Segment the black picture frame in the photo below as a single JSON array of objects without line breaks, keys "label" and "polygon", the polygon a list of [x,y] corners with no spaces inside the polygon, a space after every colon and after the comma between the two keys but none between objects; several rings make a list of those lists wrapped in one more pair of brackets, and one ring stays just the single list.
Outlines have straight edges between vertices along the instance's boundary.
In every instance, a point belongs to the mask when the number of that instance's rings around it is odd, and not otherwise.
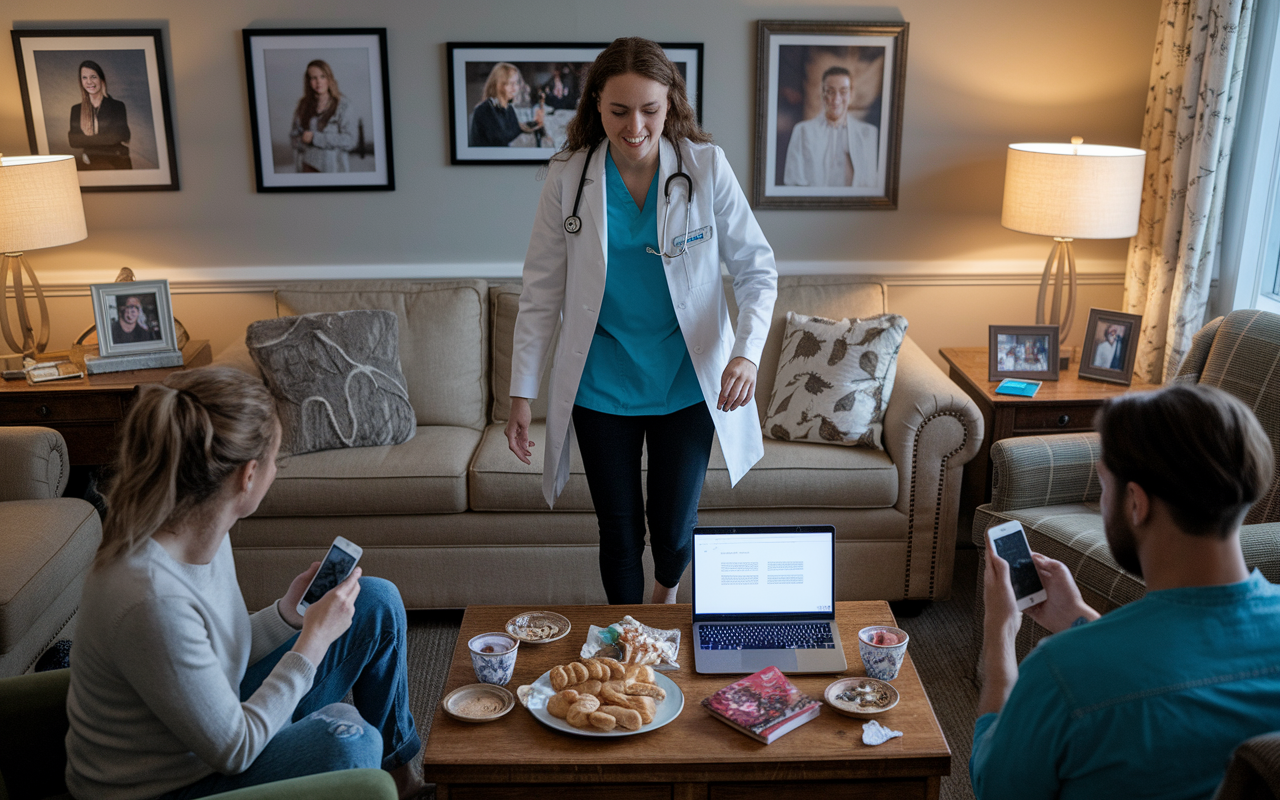
[{"label": "black picture frame", "polygon": [[[758,22],[755,157],[752,198],[755,209],[833,209],[890,210],[897,209],[909,23],[763,20]],[[830,179],[848,184],[829,186],[813,149],[804,144],[819,141],[806,133],[820,132],[824,113],[835,113],[848,131],[850,147],[849,173]],[[847,70],[848,92],[842,110],[826,108],[823,92],[824,75],[830,67]],[[830,78],[839,83],[839,74]]]},{"label": "black picture frame", "polygon": [[[393,191],[395,187],[387,33],[385,28],[251,28],[242,30],[257,193],[372,191]],[[292,134],[302,102],[308,91],[310,69],[318,61],[327,67],[327,79],[338,85],[341,99],[329,118],[312,116],[305,134],[326,133],[324,147],[298,142]],[[337,117],[337,128],[329,130]]]},{"label": "black picture frame", "polygon": [[[1059,325],[990,325],[988,343],[989,381],[997,381],[1010,378],[1050,381],[1059,381]],[[1032,347],[1034,358],[1025,358],[1023,348]],[[1045,368],[1027,368],[1043,363]]]},{"label": "black picture frame", "polygon": [[[1143,316],[1091,307],[1085,331],[1084,341],[1078,374],[1079,378],[1131,386],[1141,325]],[[1112,366],[1104,367],[1094,362],[1106,360]],[[1107,338],[1113,330],[1117,338],[1108,342]]]},{"label": "black picture frame", "polygon": [[[450,164],[457,165],[545,164],[563,145],[563,128],[576,112],[576,101],[578,89],[585,82],[586,70],[608,43],[580,43],[451,42],[446,44],[449,108]],[[525,126],[531,124],[534,108],[532,101],[535,89],[543,93],[545,123],[542,132],[522,132],[506,146],[471,143],[472,112],[484,99],[485,77],[501,63],[512,64],[520,74],[521,96],[512,103]],[[701,123],[704,45],[700,43],[659,43],[670,59],[683,71],[691,104]],[[546,95],[557,93],[552,86],[558,74],[562,79],[559,86],[569,86],[565,96],[547,103]]]},{"label": "black picture frame", "polygon": [[[75,157],[82,192],[175,191],[180,189],[173,123],[169,100],[168,73],[162,30],[145,28],[114,29],[18,29],[11,32],[29,142],[32,155],[68,154]],[[103,87],[104,95],[90,121],[92,132],[70,122],[87,95],[76,76],[95,74]]]}]

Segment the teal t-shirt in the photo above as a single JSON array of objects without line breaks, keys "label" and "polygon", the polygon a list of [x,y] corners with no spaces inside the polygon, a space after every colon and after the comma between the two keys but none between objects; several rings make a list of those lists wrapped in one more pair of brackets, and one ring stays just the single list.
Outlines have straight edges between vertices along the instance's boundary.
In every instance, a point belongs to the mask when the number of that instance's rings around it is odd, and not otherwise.
[{"label": "teal t-shirt", "polygon": [[1209,798],[1222,779],[1233,749],[1247,738],[1280,729],[1280,590],[1256,571],[1244,583],[1155,591],[1090,623],[1046,638],[1023,662],[1010,698],[999,714],[985,714],[976,721],[970,771],[977,800],[1004,798]]},{"label": "teal t-shirt", "polygon": [[605,168],[608,239],[606,284],[596,330],[589,349],[575,403],[594,411],[629,416],[669,414],[704,400],[672,303],[661,257],[647,252],[645,248],[656,244],[658,177],[654,176],[642,209],[637,207],[609,153]]}]

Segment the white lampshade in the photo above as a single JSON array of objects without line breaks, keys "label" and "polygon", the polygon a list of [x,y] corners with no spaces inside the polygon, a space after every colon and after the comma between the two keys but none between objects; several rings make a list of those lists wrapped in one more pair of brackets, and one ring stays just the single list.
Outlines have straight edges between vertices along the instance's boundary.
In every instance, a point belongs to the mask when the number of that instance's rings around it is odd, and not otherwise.
[{"label": "white lampshade", "polygon": [[74,157],[65,155],[7,157],[0,159],[0,253],[12,253],[62,245],[82,240],[88,235]]},{"label": "white lampshade", "polygon": [[1023,143],[1009,145],[1003,201],[1002,226],[1024,233],[1076,239],[1129,238],[1137,233],[1146,153],[1139,149],[1100,145],[1045,143]]}]

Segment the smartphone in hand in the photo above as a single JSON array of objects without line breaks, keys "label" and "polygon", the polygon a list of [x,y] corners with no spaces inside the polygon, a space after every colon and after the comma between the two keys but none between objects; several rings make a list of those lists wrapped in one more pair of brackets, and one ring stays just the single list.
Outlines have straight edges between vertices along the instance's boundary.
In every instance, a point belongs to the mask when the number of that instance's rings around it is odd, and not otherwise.
[{"label": "smartphone in hand", "polygon": [[305,615],[307,607],[316,602],[350,575],[362,553],[362,548],[339,535],[334,541],[299,603],[296,609],[299,615]]},{"label": "smartphone in hand", "polygon": [[1018,607],[1020,611],[1044,601],[1047,597],[1047,593],[1042,584],[1031,556],[1031,551],[1022,525],[1015,520],[989,529],[986,534],[992,541],[996,553],[1008,563],[1010,568],[1010,577]]}]

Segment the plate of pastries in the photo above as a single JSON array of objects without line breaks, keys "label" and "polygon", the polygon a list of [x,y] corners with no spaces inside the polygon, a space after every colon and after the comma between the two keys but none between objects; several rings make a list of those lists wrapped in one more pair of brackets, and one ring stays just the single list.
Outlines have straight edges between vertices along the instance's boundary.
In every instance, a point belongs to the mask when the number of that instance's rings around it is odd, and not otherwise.
[{"label": "plate of pastries", "polygon": [[536,680],[523,700],[534,717],[549,727],[572,734],[590,737],[619,737],[649,732],[668,724],[681,713],[684,703],[683,693],[674,682],[648,665],[625,664],[611,658],[589,658],[553,667]]}]

